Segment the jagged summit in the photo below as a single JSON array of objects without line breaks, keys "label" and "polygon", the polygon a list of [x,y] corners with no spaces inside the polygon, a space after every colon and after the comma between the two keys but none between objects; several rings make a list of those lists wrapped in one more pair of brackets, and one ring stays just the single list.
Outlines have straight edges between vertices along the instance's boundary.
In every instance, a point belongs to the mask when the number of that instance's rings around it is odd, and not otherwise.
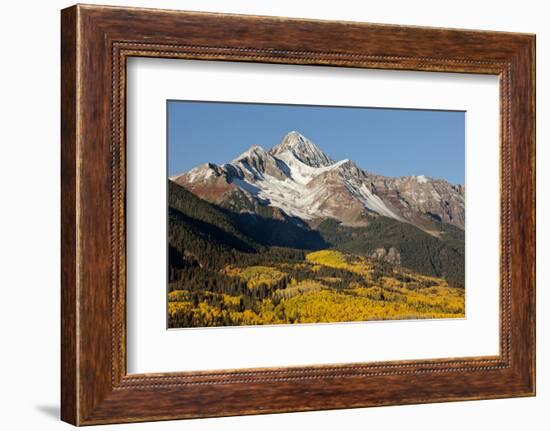
[{"label": "jagged summit", "polygon": [[267,156],[267,151],[262,147],[259,145],[253,144],[255,145],[250,146],[248,149],[233,160],[232,163],[251,157],[265,157],[266,154]]},{"label": "jagged summit", "polygon": [[331,165],[335,162],[331,159],[311,141],[303,135],[296,131],[291,131],[283,137],[281,142],[270,150],[270,154],[285,161],[289,155],[292,155],[303,163],[311,167],[326,167]]}]

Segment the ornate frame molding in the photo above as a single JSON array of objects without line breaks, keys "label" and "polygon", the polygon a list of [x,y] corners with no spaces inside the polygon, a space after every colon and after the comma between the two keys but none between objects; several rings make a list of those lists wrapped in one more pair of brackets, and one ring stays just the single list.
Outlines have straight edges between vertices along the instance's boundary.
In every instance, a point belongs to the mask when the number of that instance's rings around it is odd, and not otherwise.
[{"label": "ornate frame molding", "polygon": [[[534,395],[534,237],[534,36],[515,34],[284,19],[76,5],[62,12],[62,195],[62,339],[62,419],[74,424],[88,424],[335,408]],[[125,273],[126,58],[133,56],[233,61],[492,74],[500,76],[501,132],[501,209],[500,356],[493,357],[446,358],[431,360],[259,369],[126,375]],[[311,33],[320,35],[321,42],[298,42]],[[263,393],[264,401],[248,399],[247,392]],[[252,34],[257,25],[270,29],[259,37]],[[530,216],[520,225],[518,207]],[[287,37],[280,41],[276,31],[284,28]],[[340,34],[334,42],[322,35]],[[93,219],[106,221],[95,226],[88,222]],[[309,398],[298,396],[306,390]]]}]

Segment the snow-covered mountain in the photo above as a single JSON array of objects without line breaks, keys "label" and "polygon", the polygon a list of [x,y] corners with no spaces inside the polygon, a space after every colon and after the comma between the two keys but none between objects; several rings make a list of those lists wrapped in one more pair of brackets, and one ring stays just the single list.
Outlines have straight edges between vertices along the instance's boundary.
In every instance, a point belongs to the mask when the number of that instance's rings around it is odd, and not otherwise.
[{"label": "snow-covered mountain", "polygon": [[297,217],[311,224],[327,218],[334,218],[349,226],[366,224],[369,215],[381,215],[412,224],[430,233],[436,233],[434,221],[451,224],[464,230],[464,186],[451,184],[441,179],[434,179],[423,176],[387,177],[367,172],[350,160],[334,161],[308,139],[296,131],[291,131],[276,145],[268,151],[256,144],[230,162],[222,165],[209,163],[201,165],[188,172],[170,178],[205,200],[241,211],[253,211],[260,206],[283,212],[282,216]]}]

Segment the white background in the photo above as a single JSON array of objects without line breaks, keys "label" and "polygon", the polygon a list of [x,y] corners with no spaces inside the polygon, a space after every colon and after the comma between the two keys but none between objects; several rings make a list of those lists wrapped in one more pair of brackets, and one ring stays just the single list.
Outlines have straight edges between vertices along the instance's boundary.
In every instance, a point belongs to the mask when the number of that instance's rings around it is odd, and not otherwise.
[{"label": "white background", "polygon": [[[0,19],[2,38],[2,66],[0,70],[1,133],[0,179],[2,198],[0,217],[0,248],[1,256],[0,285],[3,293],[0,314],[3,341],[0,365],[2,373],[0,427],[11,430],[28,429],[53,430],[71,428],[57,420],[59,405],[59,36],[59,9],[71,3],[63,1],[4,2]],[[550,195],[545,191],[550,184],[550,171],[541,169],[550,165],[548,142],[550,106],[548,53],[550,49],[549,15],[542,1],[464,1],[448,3],[437,1],[407,1],[363,2],[344,0],[333,2],[286,0],[245,1],[227,0],[167,1],[140,0],[112,2],[105,0],[101,3],[126,5],[331,19],[343,19],[387,23],[532,32],[537,32],[538,202],[538,291],[537,295],[538,375],[538,397],[516,399],[274,415],[99,427],[95,429],[198,430],[281,430],[304,429],[329,430],[337,429],[440,430],[496,429],[500,430],[547,429],[550,422],[549,322],[550,296],[545,292],[550,274],[544,264],[549,258],[550,231],[544,220],[550,217]]]},{"label": "white background", "polygon": [[[496,76],[339,68],[237,63],[142,58],[130,60],[128,64],[128,140],[127,145],[128,187],[127,246],[128,294],[128,369],[130,373],[320,364],[474,356],[494,356],[498,355],[499,325],[499,229],[496,221],[499,217],[499,80]],[[166,280],[166,99],[187,99],[198,100],[315,104],[322,105],[461,110],[466,112],[466,319],[432,319],[334,324],[292,325],[166,330],[166,299],[158,280]]]}]

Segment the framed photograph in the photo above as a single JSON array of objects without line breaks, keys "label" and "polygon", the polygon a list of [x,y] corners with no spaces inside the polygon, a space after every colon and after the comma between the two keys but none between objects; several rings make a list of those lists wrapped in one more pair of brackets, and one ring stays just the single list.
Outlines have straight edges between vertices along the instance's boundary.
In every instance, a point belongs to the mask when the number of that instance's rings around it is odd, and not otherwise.
[{"label": "framed photograph", "polygon": [[77,5],[62,11],[62,401],[62,420],[82,425],[528,396],[535,395],[535,35],[128,8]]},{"label": "framed photograph", "polygon": [[[465,317],[465,205],[464,186],[465,112],[401,109],[263,104],[169,100],[168,105],[168,327],[172,329],[231,326],[328,323]],[[378,171],[402,173],[398,176],[374,174],[360,167],[377,164]],[[322,148],[298,131],[290,129],[294,125],[315,135]],[[406,172],[427,172],[431,175],[402,175]],[[268,148],[252,143],[258,140],[268,141]]]}]

